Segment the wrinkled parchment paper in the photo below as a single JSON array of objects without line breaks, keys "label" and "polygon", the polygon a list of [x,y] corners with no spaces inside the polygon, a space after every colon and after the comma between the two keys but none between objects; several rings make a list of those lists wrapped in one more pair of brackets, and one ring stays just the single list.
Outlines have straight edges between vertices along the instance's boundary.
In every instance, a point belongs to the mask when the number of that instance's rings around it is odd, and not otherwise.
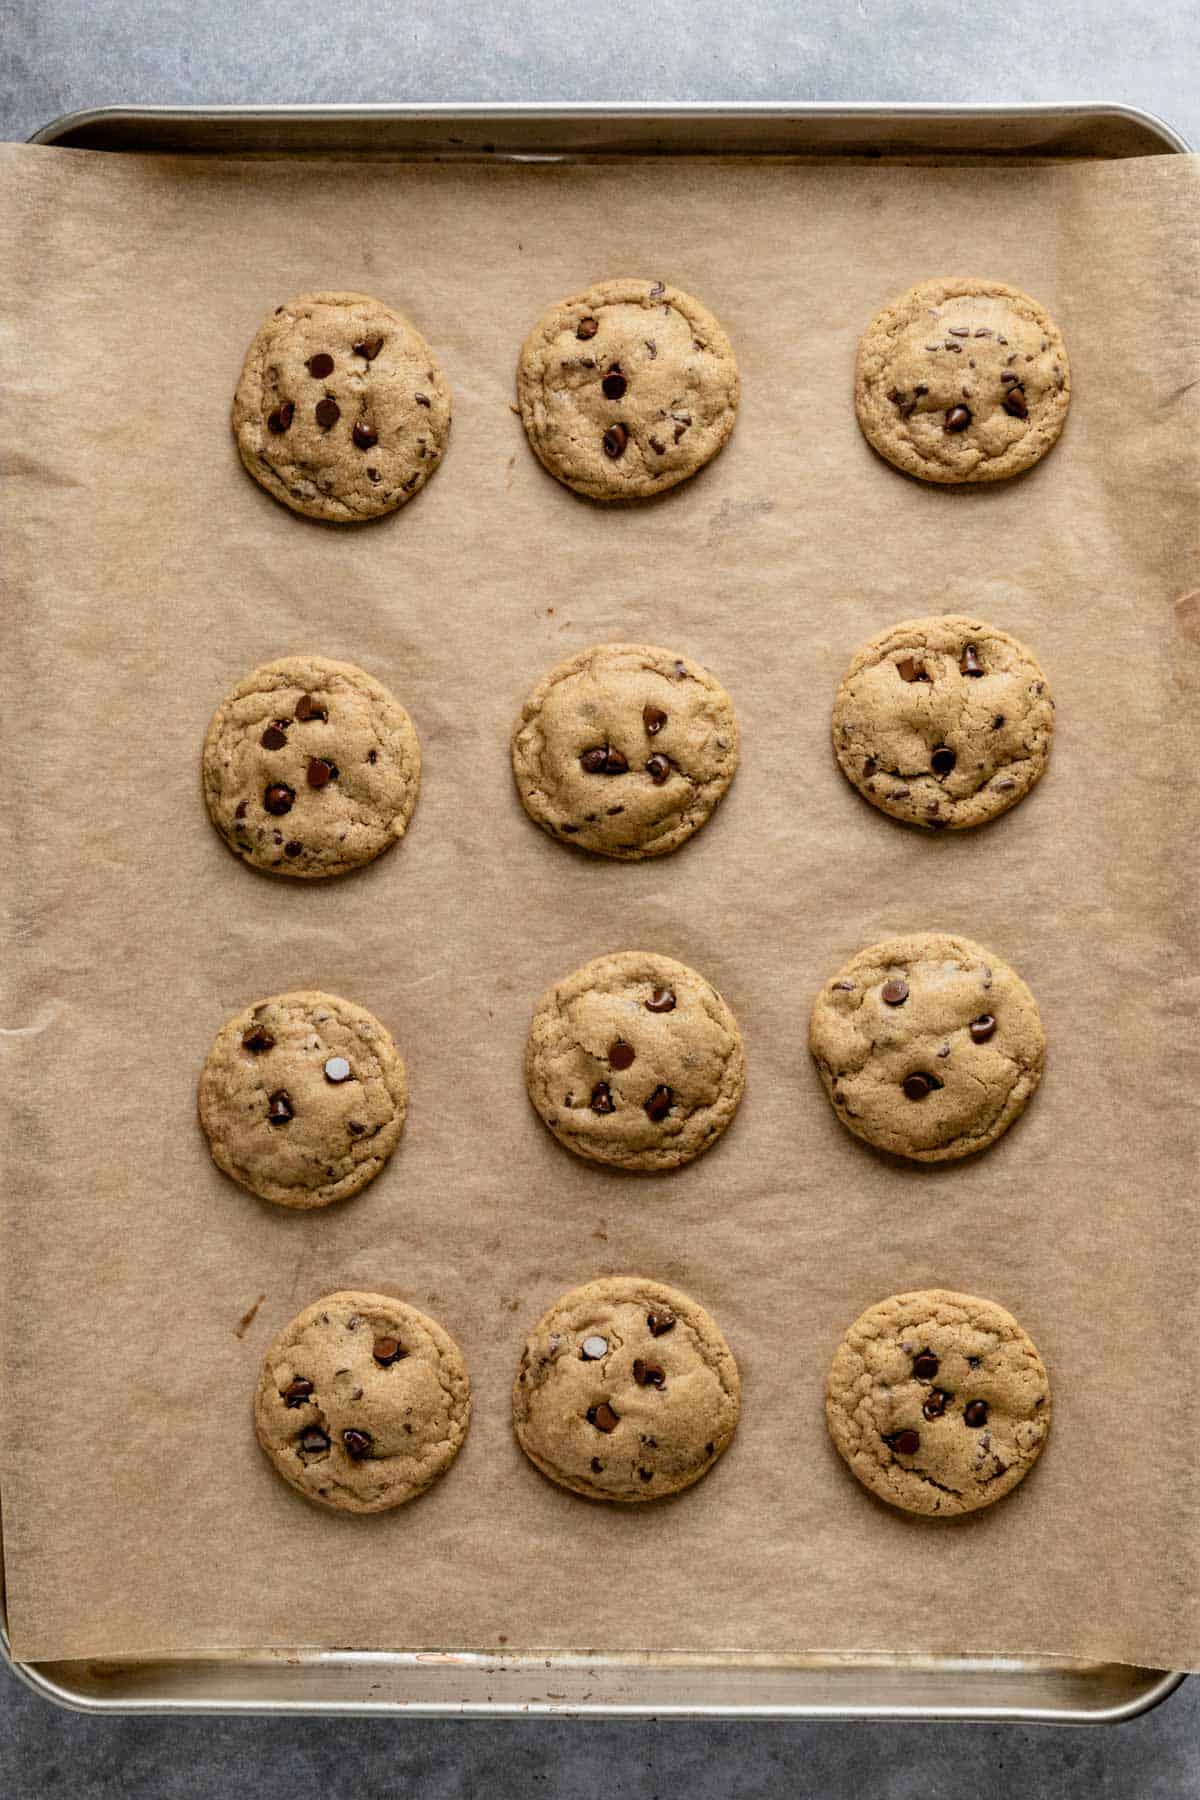
[{"label": "wrinkled parchment paper", "polygon": [[[3,147],[0,276],[7,518],[2,797],[12,924],[4,960],[3,1521],[13,1648],[25,1659],[304,1645],[1037,1652],[1200,1667],[1200,1472],[1194,1018],[1200,305],[1194,160],[1022,168],[672,164],[512,167],[164,160]],[[969,933],[1015,964],[1041,1003],[1050,1047],[1046,1080],[1024,1119],[991,1151],[943,1169],[894,1164],[839,1127],[807,1058],[813,990],[848,954],[883,935],[927,927]],[[714,1311],[741,1362],[745,1412],[732,1452],[680,1500],[626,1510],[581,1502],[539,1477],[511,1440],[508,1391],[526,1329],[565,1288],[611,1270],[676,1282]],[[940,1525],[890,1512],[855,1484],[825,1438],[822,1381],[839,1334],[868,1302],[925,1284],[991,1295],[1027,1326],[1052,1370],[1056,1424],[1037,1472],[994,1511]],[[243,474],[227,421],[243,351],[266,310],[299,290],[366,289],[408,310],[444,359],[456,406],[446,465],[412,506],[380,525],[324,528],[288,514]],[[541,471],[510,408],[516,348],[541,309],[598,277],[658,275],[702,296],[730,330],[745,394],[730,448],[671,498],[615,512],[577,499]],[[525,691],[559,657],[605,638],[673,645],[713,667],[737,703],[743,766],[718,818],[677,855],[631,867],[569,852],[525,819],[511,786],[506,737]],[[260,660],[310,650],[359,662],[402,697],[424,745],[421,797],[405,844],[364,872],[318,886],[256,876],[233,860],[205,819],[197,763],[210,710]],[[526,1103],[520,1061],[529,1011],[546,984],[597,953],[627,946],[682,957],[721,988],[745,1030],[750,1074],[743,1111],[715,1150],[676,1176],[637,1178],[585,1165],[558,1147]],[[1031,799],[987,829],[935,839],[895,825],[859,800],[833,765],[827,727],[833,687],[859,640],[900,618],[938,609],[974,609],[1030,643],[1051,677],[1061,723],[1049,774]],[[280,1483],[254,1443],[250,1401],[264,1348],[297,1308],[336,1287],[390,1290],[435,1313],[463,1345],[474,1383],[474,1424],[457,1466],[422,1501],[378,1519],[318,1513]],[[857,432],[850,396],[855,339],[879,305],[922,276],[989,273],[1038,295],[1066,331],[1076,392],[1063,442],[1027,479],[961,492],[914,484],[877,460]],[[354,1201],[306,1216],[259,1203],[215,1172],[195,1118],[196,1077],[215,1029],[248,1000],[308,985],[368,1004],[396,1033],[412,1082],[408,1130],[386,1173]]]}]

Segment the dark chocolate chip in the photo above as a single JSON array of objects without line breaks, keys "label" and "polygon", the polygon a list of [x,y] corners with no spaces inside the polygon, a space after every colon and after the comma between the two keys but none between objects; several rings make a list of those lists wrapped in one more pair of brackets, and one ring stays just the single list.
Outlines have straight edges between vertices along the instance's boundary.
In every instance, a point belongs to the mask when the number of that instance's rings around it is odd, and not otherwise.
[{"label": "dark chocolate chip", "polygon": [[601,383],[602,390],[606,398],[613,400],[617,400],[624,396],[628,385],[625,377],[618,369],[614,369],[604,376]]},{"label": "dark chocolate chip", "polygon": [[934,772],[939,775],[946,775],[954,769],[957,759],[956,754],[953,749],[945,745],[938,745],[931,754],[931,765]]},{"label": "dark chocolate chip", "polygon": [[864,778],[870,778],[876,774],[878,767],[877,760],[871,757],[867,757],[864,762],[862,770],[862,774]]},{"label": "dark chocolate chip", "polygon": [[660,439],[654,436],[650,436],[649,441],[650,446],[656,455],[660,456],[665,454],[666,446]]},{"label": "dark chocolate chip", "polygon": [[624,1070],[631,1066],[635,1059],[635,1051],[633,1046],[626,1041],[618,1038],[609,1046],[608,1057],[611,1067],[618,1070]]},{"label": "dark chocolate chip", "polygon": [[649,998],[644,1002],[645,1008],[653,1013],[668,1013],[674,1010],[676,1005],[676,997],[672,989],[666,988],[655,988]]},{"label": "dark chocolate chip", "polygon": [[1024,419],[1028,417],[1028,408],[1025,394],[1023,388],[1019,385],[1014,385],[1009,387],[1003,402],[1004,410],[1012,416]]},{"label": "dark chocolate chip", "polygon": [[920,681],[931,681],[923,663],[911,656],[906,656],[898,661],[896,665],[897,671],[902,680],[910,683]]},{"label": "dark chocolate chip", "polygon": [[636,1383],[641,1386],[649,1386],[660,1388],[665,1384],[665,1371],[658,1365],[648,1364],[640,1358],[633,1361],[633,1374]]},{"label": "dark chocolate chip", "polygon": [[889,1442],[894,1452],[906,1456],[912,1456],[918,1451],[920,1441],[919,1435],[915,1430],[905,1429],[885,1440]]},{"label": "dark chocolate chip", "polygon": [[291,859],[295,859],[301,855],[304,847],[302,842],[298,840],[291,840],[284,845],[284,855]]},{"label": "dark chocolate chip", "polygon": [[919,1380],[932,1380],[938,1371],[939,1365],[938,1359],[932,1352],[922,1351],[914,1358],[913,1367],[913,1373]]},{"label": "dark chocolate chip", "polygon": [[984,668],[978,657],[975,646],[967,643],[962,652],[959,667],[962,674],[968,677],[981,677],[985,672]]},{"label": "dark chocolate chip", "polygon": [[351,1120],[347,1122],[347,1128],[352,1135],[357,1136],[363,1135],[366,1129],[365,1125],[355,1120]]},{"label": "dark chocolate chip", "polygon": [[335,1056],[326,1060],[323,1071],[326,1080],[335,1085],[339,1085],[350,1079],[352,1074],[350,1062],[344,1057]]},{"label": "dark chocolate chip", "polygon": [[322,352],[316,354],[309,359],[306,365],[311,376],[316,379],[324,379],[333,373],[334,361],[330,354]]},{"label": "dark chocolate chip", "polygon": [[296,705],[294,715],[295,719],[300,722],[323,721],[327,720],[327,710],[312,698],[308,693],[301,695]]},{"label": "dark chocolate chip", "polygon": [[373,447],[377,441],[377,434],[371,426],[362,420],[357,420],[353,426],[352,431],[352,441],[358,449],[365,451]]},{"label": "dark chocolate chip", "polygon": [[997,1021],[993,1015],[985,1013],[971,1022],[969,1029],[971,1038],[977,1043],[982,1043],[991,1038],[997,1027]]},{"label": "dark chocolate chip", "polygon": [[274,816],[282,816],[291,810],[295,800],[295,791],[285,784],[271,784],[265,789],[263,801],[265,811]]},{"label": "dark chocolate chip", "polygon": [[646,771],[656,785],[662,785],[669,777],[672,765],[667,757],[661,754],[655,754],[648,759],[645,766]]},{"label": "dark chocolate chip", "polygon": [[623,753],[609,744],[590,748],[581,755],[579,760],[584,771],[590,774],[599,774],[612,775],[628,772],[628,763]]},{"label": "dark chocolate chip", "polygon": [[944,430],[949,434],[955,434],[963,431],[970,425],[972,416],[970,411],[967,407],[960,404],[949,409],[945,417]]},{"label": "dark chocolate chip", "polygon": [[599,1473],[603,1472],[603,1465],[599,1458],[593,1457],[591,1460],[591,1469],[593,1473]]},{"label": "dark chocolate chip", "polygon": [[240,820],[245,819],[248,809],[249,802],[244,799],[238,803],[235,812],[235,819]]},{"label": "dark chocolate chip", "polygon": [[[1014,385],[1019,384],[1020,378],[1016,373],[1007,369],[1000,374],[1000,380],[1003,385]],[[1010,358],[1009,362],[1016,359]]]},{"label": "dark chocolate chip", "polygon": [[643,709],[643,724],[648,735],[653,736],[657,734],[667,722],[668,718],[666,712],[657,707],[648,704]]},{"label": "dark chocolate chip", "polygon": [[611,1433],[616,1427],[619,1421],[619,1416],[607,1402],[602,1402],[588,1409],[586,1416],[589,1423],[602,1432]]},{"label": "dark chocolate chip", "polygon": [[347,1429],[342,1432],[343,1442],[347,1453],[352,1460],[359,1461],[366,1457],[372,1446],[373,1440],[370,1434],[356,1429]]},{"label": "dark chocolate chip", "polygon": [[414,394],[414,398],[417,404],[427,409],[431,408],[431,401],[429,397],[423,393],[418,392]]},{"label": "dark chocolate chip", "polygon": [[898,978],[894,978],[885,983],[881,991],[881,997],[888,1006],[898,1006],[906,1000],[909,994],[909,986],[905,980]]},{"label": "dark chocolate chip", "polygon": [[313,1382],[297,1376],[283,1392],[283,1397],[286,1407],[293,1408],[300,1406],[313,1392]]},{"label": "dark chocolate chip", "polygon": [[638,1471],[639,1477],[643,1482],[647,1483],[651,1481],[653,1477],[653,1471],[639,1465]]},{"label": "dark chocolate chip", "polygon": [[269,1098],[267,1118],[270,1124],[278,1126],[290,1122],[294,1116],[293,1106],[287,1090],[276,1090]]},{"label": "dark chocolate chip", "polygon": [[922,1409],[925,1418],[931,1420],[944,1415],[949,1397],[943,1390],[934,1390],[925,1401]]},{"label": "dark chocolate chip", "polygon": [[326,396],[315,406],[315,416],[317,424],[324,430],[329,430],[340,419],[340,409],[336,401],[331,396]]},{"label": "dark chocolate chip", "polygon": [[616,423],[606,430],[603,437],[602,444],[605,455],[613,460],[619,459],[624,452],[628,441],[628,431],[624,424]]},{"label": "dark chocolate chip", "polygon": [[675,1317],[669,1313],[647,1314],[647,1326],[652,1336],[657,1337],[665,1334],[674,1329],[677,1322]]},{"label": "dark chocolate chip", "polygon": [[281,434],[288,430],[292,422],[294,414],[294,403],[289,400],[284,402],[270,413],[267,420],[268,428],[272,433]]},{"label": "dark chocolate chip", "polygon": [[975,1400],[968,1403],[964,1410],[964,1422],[970,1429],[978,1429],[983,1427],[987,1422],[989,1410],[986,1402],[981,1400]]},{"label": "dark chocolate chip", "polygon": [[598,330],[598,320],[589,314],[580,320],[576,329],[576,335],[578,339],[586,341],[594,337]]},{"label": "dark chocolate chip", "polygon": [[263,732],[260,739],[260,743],[263,748],[270,750],[276,750],[286,747],[287,741],[286,733],[274,725],[270,725]]},{"label": "dark chocolate chip", "polygon": [[242,1037],[242,1047],[251,1053],[256,1055],[264,1053],[274,1047],[275,1040],[272,1034],[260,1026],[254,1026]]},{"label": "dark chocolate chip", "polygon": [[999,730],[1005,723],[1005,715],[999,714],[994,717],[992,724],[992,730]]},{"label": "dark chocolate chip", "polygon": [[644,1104],[644,1110],[652,1122],[660,1122],[667,1117],[672,1105],[672,1090],[665,1084],[658,1084]]},{"label": "dark chocolate chip", "polygon": [[323,1453],[329,1450],[331,1441],[327,1434],[318,1427],[309,1427],[301,1433],[299,1440],[300,1448],[305,1452],[311,1454]]},{"label": "dark chocolate chip", "polygon": [[375,360],[381,349],[384,341],[382,337],[376,337],[362,341],[353,346],[353,353],[364,358],[368,362]]},{"label": "dark chocolate chip", "polygon": [[969,327],[948,327],[947,329],[950,335],[957,337],[964,338],[969,337],[970,333]]},{"label": "dark chocolate chip", "polygon": [[313,758],[308,763],[306,776],[308,785],[316,789],[324,788],[337,774],[336,766],[325,759]]},{"label": "dark chocolate chip", "polygon": [[381,1366],[389,1366],[404,1358],[406,1354],[399,1340],[392,1336],[384,1336],[376,1339],[373,1348],[373,1359]]},{"label": "dark chocolate chip", "polygon": [[378,483],[380,479],[380,472],[375,468],[368,468],[366,471],[369,479],[374,483]]},{"label": "dark chocolate chip", "polygon": [[934,1089],[942,1084],[923,1072],[918,1071],[909,1074],[903,1081],[903,1091],[908,1098],[915,1101],[927,1097]]},{"label": "dark chocolate chip", "polygon": [[615,1105],[609,1084],[601,1082],[596,1084],[592,1091],[589,1104],[594,1113],[603,1115],[612,1114],[615,1110]]}]

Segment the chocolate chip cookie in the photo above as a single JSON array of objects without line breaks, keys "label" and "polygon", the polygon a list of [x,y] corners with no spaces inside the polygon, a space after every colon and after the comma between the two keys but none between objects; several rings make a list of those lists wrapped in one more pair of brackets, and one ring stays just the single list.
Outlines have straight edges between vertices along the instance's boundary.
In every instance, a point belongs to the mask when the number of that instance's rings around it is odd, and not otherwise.
[{"label": "chocolate chip cookie", "polygon": [[381,1169],[399,1141],[406,1115],[407,1089],[404,1064],[388,1031],[371,1013],[349,1001],[321,992],[299,991],[274,996],[245,1009],[221,1027],[206,1061],[199,1085],[199,1114],[215,1162],[224,1173],[267,1201],[293,1208],[314,1209],[358,1193]]},{"label": "chocolate chip cookie", "polygon": [[441,1325],[409,1305],[384,1295],[344,1291],[331,1294],[303,1310],[282,1330],[266,1354],[255,1400],[255,1426],[260,1445],[283,1478],[309,1500],[343,1512],[376,1513],[401,1505],[425,1491],[452,1463],[465,1439],[470,1413],[469,1380],[461,1350]]},{"label": "chocolate chip cookie", "polygon": [[517,392],[521,415],[531,445],[548,472],[576,491],[602,502],[657,494],[692,476],[718,453],[732,432],[739,396],[739,377],[732,348],[719,322],[696,298],[655,280],[623,279],[600,283],[552,307],[537,323],[522,348],[517,370]]},{"label": "chocolate chip cookie", "polygon": [[232,423],[242,463],[270,494],[293,510],[323,521],[352,522],[392,512],[414,496],[438,467],[446,447],[451,417],[450,394],[444,375],[428,344],[407,318],[375,298],[358,293],[322,292],[302,295],[280,306],[264,321],[248,350],[234,398]]},{"label": "chocolate chip cookie", "polygon": [[912,1513],[949,1516],[985,1508],[1011,1491],[1028,1473],[1044,1446],[1050,1426],[1051,1400],[1047,1372],[1032,1341],[1008,1312],[989,1300],[941,1289],[897,1294],[867,1309],[851,1326],[833,1358],[827,1381],[826,1418],[834,1444],[860,1482],[885,1502]]},{"label": "chocolate chip cookie", "polygon": [[238,684],[216,710],[208,729],[201,762],[204,795],[212,821],[234,853],[260,869],[305,879],[332,876],[369,862],[404,835],[417,799],[421,759],[417,735],[405,710],[382,685],[353,665],[305,655],[262,665]]},{"label": "chocolate chip cookie", "polygon": [[569,1292],[546,1313],[528,1338],[513,1389],[514,1428],[522,1450],[543,1473],[570,1491],[592,1498],[637,1503],[675,1493],[700,1479],[727,1448],[739,1418],[740,1384],[736,1362],[716,1323],[703,1308],[673,1288],[635,1277],[605,1277]]},{"label": "chocolate chip cookie", "polygon": [[891,816],[928,829],[961,829],[985,823],[1021,800],[1046,771],[1054,727],[1054,705],[1045,676],[1031,652],[1012,637],[975,617],[951,614],[906,621],[870,639],[856,653],[836,695],[833,710],[833,744],[841,770],[866,799]]},{"label": "chocolate chip cookie", "polygon": [[923,282],[899,297],[873,320],[859,343],[854,399],[860,427],[874,448],[897,468],[926,481],[949,484],[995,481],[1027,470],[1052,448],[1063,429],[1070,401],[1070,368],[1060,329],[1036,301],[1013,287],[977,278],[947,278]]},{"label": "chocolate chip cookie", "polygon": [[736,1020],[719,994],[692,969],[669,958],[643,952],[626,951],[596,958],[547,990],[533,1014],[525,1054],[526,1083],[534,1106],[556,1139],[580,1156],[628,1170],[664,1170],[686,1163],[711,1147],[733,1118],[745,1087],[745,1056]]},{"label": "chocolate chip cookie", "polygon": [[968,939],[931,932],[881,942],[857,954],[819,992],[811,1016],[810,1047],[829,1097],[846,1128],[877,1147],[922,1162],[946,1161],[964,1157],[993,1143],[1019,1116],[1042,1077],[1045,1041],[1038,1009],[1029,989],[1002,959]]},{"label": "chocolate chip cookie", "polygon": [[511,742],[512,765],[521,800],[530,817],[560,841],[618,859],[637,860],[673,851],[706,822],[732,782],[738,760],[738,727],[731,700],[709,671],[667,649],[622,643],[595,646],[562,662],[543,677],[526,700]]}]

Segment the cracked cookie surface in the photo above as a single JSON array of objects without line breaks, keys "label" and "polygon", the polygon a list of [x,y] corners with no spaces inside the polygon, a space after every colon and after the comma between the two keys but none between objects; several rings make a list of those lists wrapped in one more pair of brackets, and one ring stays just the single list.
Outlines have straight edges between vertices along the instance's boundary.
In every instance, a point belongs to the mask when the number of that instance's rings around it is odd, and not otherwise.
[{"label": "cracked cookie surface", "polygon": [[286,658],[260,666],[236,686],[215,711],[207,732],[202,755],[203,792],[211,820],[236,856],[268,872],[300,878],[333,877],[370,861],[405,835],[418,795],[421,759],[417,734],[406,711],[381,684],[357,667],[312,655]]},{"label": "cracked cookie surface", "polygon": [[275,309],[259,329],[247,353],[233,402],[232,425],[244,467],[272,496],[296,512],[329,522],[354,522],[392,512],[413,498],[439,465],[446,446],[451,416],[450,393],[442,370],[425,340],[406,317],[371,296],[346,291],[303,294]]},{"label": "cracked cookie surface", "polygon": [[736,1361],[715,1322],[702,1307],[670,1286],[634,1277],[604,1277],[569,1292],[545,1314],[528,1338],[513,1389],[514,1428],[522,1450],[541,1471],[564,1488],[588,1497],[632,1503],[663,1497],[697,1482],[728,1447],[739,1417],[740,1383]]},{"label": "cracked cookie surface", "polygon": [[578,492],[600,501],[655,495],[690,477],[717,454],[733,430],[739,395],[739,378],[732,346],[718,321],[697,299],[663,283],[630,278],[599,283],[551,307],[531,331],[519,355],[517,393],[522,420],[534,451],[551,475]]},{"label": "cracked cookie surface", "polygon": [[1045,1444],[1050,1425],[1051,1399],[1047,1372],[1032,1341],[1009,1312],[988,1300],[943,1289],[897,1294],[867,1309],[851,1326],[834,1355],[827,1379],[826,1419],[833,1442],[859,1481],[888,1504],[918,1514],[952,1516],[988,1506],[1011,1491],[1026,1476]]},{"label": "cracked cookie surface", "polygon": [[1021,291],[994,281],[966,277],[928,280],[910,289],[878,314],[859,341],[855,382],[855,406],[861,430],[875,449],[893,465],[925,481],[947,484],[995,481],[1021,473],[1052,449],[1065,423],[1071,391],[1069,362],[1059,328],[1039,304]]},{"label": "cracked cookie surface", "polygon": [[523,806],[536,823],[558,840],[618,859],[637,860],[673,851],[705,823],[726,792],[737,769],[739,737],[732,701],[715,678],[698,664],[657,646],[617,643],[594,646],[560,663],[541,679],[524,704],[511,744],[513,772]]},{"label": "cracked cookie surface", "polygon": [[369,1011],[345,999],[312,990],[276,995],[245,1009],[221,1027],[208,1055],[199,1084],[199,1116],[214,1160],[224,1173],[262,1198],[290,1208],[313,1209],[356,1194],[379,1172],[399,1141],[407,1111],[406,1069],[389,1032]]},{"label": "cracked cookie surface", "polygon": [[1038,782],[1048,763],[1054,727],[1054,703],[1045,677],[1031,652],[1008,634],[972,616],[949,614],[905,621],[875,636],[857,650],[834,699],[832,722],[834,750],[843,773],[869,802],[892,817],[929,829],[962,829],[984,823],[1015,805]]},{"label": "cracked cookie surface", "polygon": [[466,1435],[470,1412],[469,1380],[461,1350],[440,1324],[403,1302],[378,1294],[342,1290],[313,1303],[284,1327],[266,1354],[255,1398],[255,1426],[260,1445],[283,1478],[312,1502],[341,1511],[374,1514],[400,1505],[422,1493],[451,1465]]},{"label": "cracked cookie surface", "polygon": [[745,1056],[735,1018],[717,991],[692,969],[672,959],[649,953],[629,951],[598,957],[546,990],[533,1014],[526,1046],[525,1075],[531,1102],[556,1139],[580,1156],[629,1170],[666,1170],[686,1163],[710,1148],[734,1116],[745,1085]]},{"label": "cracked cookie surface", "polygon": [[1001,958],[971,940],[934,932],[886,940],[857,953],[819,992],[811,1014],[810,1047],[836,1114],[853,1133],[880,1149],[923,1162],[962,1158],[993,1143],[1020,1114],[1041,1079],[1046,1045],[1037,1005],[1027,986]]}]

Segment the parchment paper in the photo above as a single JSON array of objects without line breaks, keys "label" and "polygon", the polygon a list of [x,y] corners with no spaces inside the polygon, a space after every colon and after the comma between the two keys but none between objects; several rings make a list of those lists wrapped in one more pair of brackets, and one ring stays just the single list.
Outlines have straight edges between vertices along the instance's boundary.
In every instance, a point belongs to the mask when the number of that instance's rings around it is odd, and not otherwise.
[{"label": "parchment paper", "polygon": [[[675,164],[513,167],[160,160],[5,146],[0,227],[8,519],[3,797],[13,928],[5,958],[4,1539],[14,1651],[25,1659],[275,1645],[1030,1651],[1200,1666],[1200,1268],[1195,1189],[1195,880],[1200,298],[1192,159],[1036,168]],[[1047,1077],[1023,1121],[986,1154],[939,1170],[887,1161],[839,1127],[808,1060],[806,1019],[814,989],[852,951],[886,934],[925,927],[967,932],[1013,962],[1040,1001],[1050,1045]],[[736,1445],[705,1483],[677,1501],[627,1510],[580,1502],[539,1477],[511,1440],[508,1390],[526,1329],[565,1288],[611,1270],[676,1282],[714,1311],[741,1362],[745,1407]],[[823,1375],[840,1333],[868,1302],[925,1284],[994,1296],[1029,1328],[1053,1373],[1056,1424],[1037,1472],[993,1511],[951,1523],[913,1521],[871,1500],[842,1467],[823,1429]],[[228,431],[229,400],[245,347],[266,310],[294,292],[326,286],[369,290],[409,311],[443,358],[456,400],[449,458],[423,495],[387,523],[331,529],[291,516],[245,477]],[[697,292],[725,322],[740,358],[745,398],[729,449],[670,499],[615,512],[578,500],[542,473],[510,408],[516,348],[543,307],[589,280],[646,271]],[[744,763],[719,817],[679,854],[631,867],[570,853],[525,819],[511,785],[506,736],[527,688],[557,658],[612,637],[674,645],[715,669],[740,711]],[[421,797],[405,844],[363,873],[318,886],[256,876],[233,860],[205,819],[197,763],[208,715],[230,684],[261,660],[310,649],[361,663],[403,698],[424,745]],[[635,1178],[584,1165],[555,1144],[525,1100],[520,1059],[531,1006],[549,982],[594,954],[627,946],[680,956],[721,988],[745,1030],[750,1076],[743,1111],[715,1150],[676,1176]],[[895,825],[856,798],[829,753],[830,696],[856,644],[903,616],[971,608],[1031,643],[1051,678],[1061,721],[1049,775],[1029,801],[987,829],[932,838]],[[340,1286],[392,1290],[437,1314],[466,1351],[475,1417],[459,1463],[426,1498],[389,1516],[345,1520],[311,1509],[276,1478],[254,1443],[249,1401],[267,1342],[302,1304]],[[956,493],[907,481],[866,448],[850,404],[855,340],[878,306],[920,277],[955,271],[995,274],[1038,295],[1066,331],[1076,392],[1063,442],[1027,479]],[[331,988],[373,1008],[398,1037],[412,1085],[408,1130],[386,1173],[354,1201],[306,1216],[259,1203],[215,1172],[194,1115],[197,1073],[216,1027],[247,1001],[296,985]]]}]

